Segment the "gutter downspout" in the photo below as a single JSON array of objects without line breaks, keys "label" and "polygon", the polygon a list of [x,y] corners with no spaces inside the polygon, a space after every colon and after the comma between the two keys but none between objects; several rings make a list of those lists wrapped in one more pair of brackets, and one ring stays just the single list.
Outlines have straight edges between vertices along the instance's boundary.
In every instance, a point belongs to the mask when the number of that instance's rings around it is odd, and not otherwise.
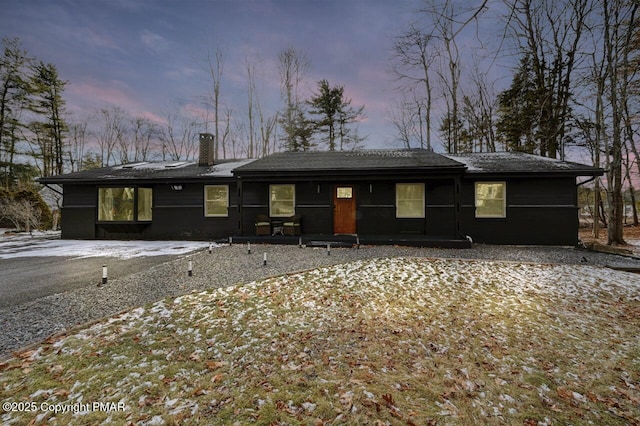
[{"label": "gutter downspout", "polygon": [[593,181],[598,177],[600,176],[598,175],[593,175],[591,178],[586,180],[582,182],[577,183],[576,187],[577,186],[580,186]]},{"label": "gutter downspout", "polygon": [[60,191],[56,189],[48,184],[42,184],[47,188],[48,188],[54,192],[62,196],[63,196],[63,192]]}]

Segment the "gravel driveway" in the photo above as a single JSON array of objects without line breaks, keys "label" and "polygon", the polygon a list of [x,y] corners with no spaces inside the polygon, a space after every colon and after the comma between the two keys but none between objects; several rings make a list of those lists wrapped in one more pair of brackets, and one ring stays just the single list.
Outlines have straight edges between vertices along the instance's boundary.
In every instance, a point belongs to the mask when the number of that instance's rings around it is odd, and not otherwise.
[{"label": "gravel driveway", "polygon": [[[252,245],[252,253],[248,254],[245,245],[216,247],[211,254],[204,250],[181,256],[174,260],[158,264],[149,269],[112,279],[104,286],[90,285],[55,294],[50,294],[28,302],[13,304],[0,308],[0,359],[5,358],[18,349],[45,339],[49,336],[88,322],[116,314],[121,311],[165,298],[208,289],[250,282],[265,277],[362,259],[405,256],[500,260],[542,263],[562,263],[600,265],[624,262],[640,266],[640,261],[604,254],[563,247],[527,247],[474,245],[471,249],[462,250],[384,246],[366,246],[359,249],[333,248],[329,256],[325,248],[300,248],[296,246],[268,245]],[[193,265],[193,276],[189,277],[187,273],[189,260]],[[267,266],[263,265],[264,252],[267,256]],[[123,262],[136,262],[132,259]]]}]

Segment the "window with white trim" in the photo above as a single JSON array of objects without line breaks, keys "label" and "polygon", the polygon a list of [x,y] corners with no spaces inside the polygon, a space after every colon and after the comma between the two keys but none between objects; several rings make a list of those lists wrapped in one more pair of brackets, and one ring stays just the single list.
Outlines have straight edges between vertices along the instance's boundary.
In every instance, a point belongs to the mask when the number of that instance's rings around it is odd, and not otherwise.
[{"label": "window with white trim", "polygon": [[478,218],[506,218],[506,182],[475,182],[475,216]]},{"label": "window with white trim", "polygon": [[425,218],[425,188],[424,183],[398,183],[396,186],[396,218]]},{"label": "window with white trim", "polygon": [[228,217],[229,197],[229,185],[205,185],[204,189],[205,193],[205,217]]},{"label": "window with white trim", "polygon": [[275,184],[269,186],[269,190],[270,194],[269,199],[269,215],[272,217],[289,217],[295,215],[295,184]]}]

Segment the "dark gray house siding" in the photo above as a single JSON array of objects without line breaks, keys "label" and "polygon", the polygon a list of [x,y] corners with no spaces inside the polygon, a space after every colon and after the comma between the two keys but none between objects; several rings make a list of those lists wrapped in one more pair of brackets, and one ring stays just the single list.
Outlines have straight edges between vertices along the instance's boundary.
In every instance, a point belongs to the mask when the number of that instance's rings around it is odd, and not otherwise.
[{"label": "dark gray house siding", "polygon": [[[92,185],[65,185],[62,212],[62,238],[69,239],[138,239],[161,240],[183,239],[188,240],[209,240],[223,238],[238,233],[237,183],[233,180],[219,181],[212,180],[211,184],[229,186],[229,208],[227,217],[204,217],[204,183],[191,183],[181,184],[182,189],[178,195],[168,184],[139,185],[153,190],[153,216],[151,221],[123,222],[98,221],[98,189],[102,186]],[[136,185],[113,184],[101,187],[139,187]]]},{"label": "dark gray house siding", "polygon": [[[475,154],[447,155],[447,157],[463,163],[468,167],[462,182],[461,199],[461,232],[479,243],[498,244],[577,245],[579,228],[577,191],[578,176],[599,176],[603,174],[602,169],[571,162],[567,162],[521,153],[479,153]],[[484,218],[476,217],[475,196],[475,182],[505,182],[506,190],[505,218]]]},{"label": "dark gray house siding", "polygon": [[[64,193],[61,221],[63,239],[137,239],[160,240],[182,239],[189,240],[210,240],[224,238],[237,233],[239,220],[237,180],[231,173],[232,168],[246,163],[246,161],[229,161],[213,166],[201,166],[191,163],[182,163],[177,166],[173,163],[148,163],[137,165],[109,167],[43,179],[42,184],[57,182],[62,185]],[[133,188],[135,193],[141,188],[149,188],[152,193],[152,216],[150,220],[141,220],[136,216],[129,220],[101,220],[99,216],[99,192],[101,188]],[[207,185],[228,186],[228,206],[226,216],[211,217],[205,216],[205,189]]]},{"label": "dark gray house siding", "polygon": [[[459,233],[456,227],[454,194],[455,182],[454,177],[425,179],[421,177],[386,180],[365,178],[335,181],[319,180],[312,181],[294,180],[290,181],[279,179],[257,182],[251,181],[242,183],[242,226],[240,234],[245,236],[254,235],[254,227],[255,219],[258,214],[269,215],[269,185],[295,183],[295,212],[302,217],[302,232],[306,234],[327,235],[334,235],[334,208],[333,191],[336,185],[352,185],[356,202],[356,233],[363,235],[427,235],[451,238],[459,238]],[[421,183],[425,185],[425,218],[396,218],[396,183]]]},{"label": "dark gray house siding", "polygon": [[229,205],[227,217],[205,217],[204,210],[204,191],[205,183],[186,183],[181,185],[183,189],[178,194],[168,185],[154,185],[154,197],[153,218],[152,222],[146,230],[144,235],[146,239],[161,240],[181,239],[188,240],[213,240],[226,237],[237,232],[238,217],[237,200],[237,186],[235,181],[212,181],[211,184],[229,186]]},{"label": "dark gray house siding", "polygon": [[[269,184],[295,184],[295,213],[301,215],[301,229],[304,234],[333,235],[335,223],[334,216],[335,205],[334,192],[336,186],[352,186],[355,200],[355,233],[359,235],[416,235],[460,239],[456,193],[456,182],[460,181],[464,172],[464,164],[424,150],[373,150],[357,152],[293,152],[279,153],[253,162],[233,171],[240,180],[242,198],[240,235],[253,235],[255,217],[259,214],[269,215]],[[423,217],[413,218],[403,218],[397,216],[396,184],[424,184]]]},{"label": "dark gray house siding", "polygon": [[490,181],[504,181],[506,185],[506,218],[476,218],[474,190],[475,182],[488,181],[485,179],[464,179],[462,186],[462,197],[461,214],[462,233],[471,237],[475,243],[500,244],[565,245],[576,245],[578,241],[578,209],[575,177],[537,178],[504,178],[496,177]]},{"label": "dark gray house siding", "polygon": [[97,197],[95,186],[89,187],[85,185],[65,184],[63,188],[64,193],[61,218],[62,239],[96,239]]}]

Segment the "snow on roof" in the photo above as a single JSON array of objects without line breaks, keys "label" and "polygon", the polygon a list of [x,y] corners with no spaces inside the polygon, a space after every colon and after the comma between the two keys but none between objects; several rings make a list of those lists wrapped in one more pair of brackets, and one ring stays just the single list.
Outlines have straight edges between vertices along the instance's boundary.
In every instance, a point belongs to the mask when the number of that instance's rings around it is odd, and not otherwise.
[{"label": "snow on roof", "polygon": [[112,167],[112,170],[132,169],[141,170],[156,170],[175,169],[184,167],[196,163],[185,161],[171,161],[167,162],[166,161],[162,162],[148,162],[130,163]]},{"label": "snow on roof", "polygon": [[530,154],[518,152],[491,152],[487,153],[453,154],[442,154],[451,159],[462,163],[467,166],[467,172],[476,173],[499,173],[522,172],[534,173],[557,172],[571,172],[579,174],[585,173],[589,175],[598,174],[602,170],[592,166]]},{"label": "snow on roof", "polygon": [[206,173],[202,173],[200,176],[221,176],[233,177],[233,170],[237,168],[248,164],[256,160],[253,159],[249,159],[247,160],[243,160],[227,162],[213,165],[209,167]]}]

